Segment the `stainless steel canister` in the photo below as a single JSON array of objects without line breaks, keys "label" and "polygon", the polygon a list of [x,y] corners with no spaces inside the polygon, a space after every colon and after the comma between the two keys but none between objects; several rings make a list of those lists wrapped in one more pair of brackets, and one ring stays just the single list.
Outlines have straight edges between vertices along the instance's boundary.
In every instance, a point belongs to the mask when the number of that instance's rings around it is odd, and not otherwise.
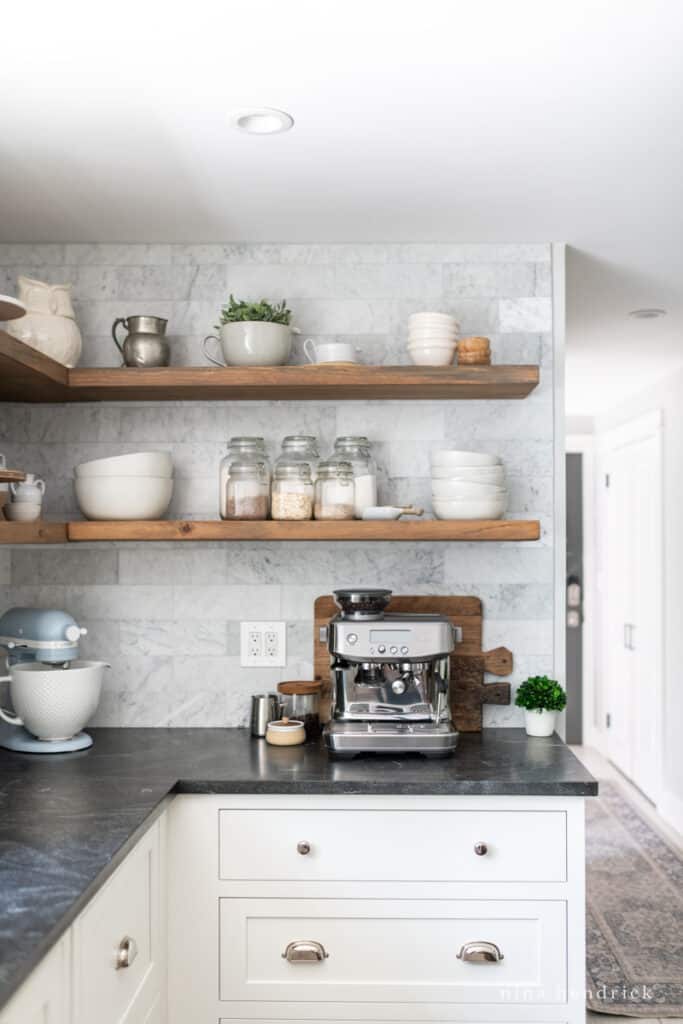
[{"label": "stainless steel canister", "polygon": [[252,695],[251,718],[251,734],[255,737],[265,737],[267,726],[269,722],[277,720],[281,717],[283,704],[278,694],[274,693]]}]

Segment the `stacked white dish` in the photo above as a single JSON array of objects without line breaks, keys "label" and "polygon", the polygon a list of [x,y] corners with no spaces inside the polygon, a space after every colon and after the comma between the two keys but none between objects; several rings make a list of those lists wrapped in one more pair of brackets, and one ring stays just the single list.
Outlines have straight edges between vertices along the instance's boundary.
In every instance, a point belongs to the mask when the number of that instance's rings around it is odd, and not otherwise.
[{"label": "stacked white dish", "polygon": [[75,466],[75,493],[80,510],[88,520],[155,520],[163,517],[169,506],[173,490],[173,465],[171,455],[165,452],[143,452],[95,460]]},{"label": "stacked white dish", "polygon": [[434,514],[439,519],[447,520],[470,519],[501,519],[507,507],[507,492],[504,467],[499,457],[485,453],[454,450],[441,450],[431,454],[432,501]]},{"label": "stacked white dish", "polygon": [[409,323],[408,350],[414,363],[418,365],[449,365],[453,363],[457,347],[458,322],[448,314],[428,312],[421,312],[410,315]]}]

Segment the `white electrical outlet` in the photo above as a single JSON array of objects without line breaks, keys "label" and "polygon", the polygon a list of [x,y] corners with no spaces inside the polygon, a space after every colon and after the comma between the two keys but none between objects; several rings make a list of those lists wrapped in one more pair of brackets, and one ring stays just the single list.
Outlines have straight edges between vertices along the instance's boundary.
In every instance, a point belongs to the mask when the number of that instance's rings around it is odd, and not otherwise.
[{"label": "white electrical outlet", "polygon": [[241,622],[240,639],[240,648],[241,666],[246,667],[284,667],[286,663],[286,623],[278,621],[270,622]]}]

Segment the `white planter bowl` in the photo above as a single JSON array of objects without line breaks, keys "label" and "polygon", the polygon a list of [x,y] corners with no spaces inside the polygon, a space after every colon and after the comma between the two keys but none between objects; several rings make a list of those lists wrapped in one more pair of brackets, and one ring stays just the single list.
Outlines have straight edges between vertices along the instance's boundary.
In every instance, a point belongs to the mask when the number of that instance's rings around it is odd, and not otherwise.
[{"label": "white planter bowl", "polygon": [[92,520],[157,520],[164,516],[168,508],[173,492],[173,480],[168,478],[150,477],[120,476],[122,477],[96,477],[76,478],[74,482],[76,498],[81,511],[86,518]]},{"label": "white planter bowl", "polygon": [[502,498],[487,498],[463,500],[451,500],[433,499],[432,505],[436,518],[444,520],[477,519],[501,519],[505,512],[507,500],[506,496]]},{"label": "white planter bowl", "polygon": [[432,346],[422,346],[414,347],[408,346],[408,350],[412,360],[415,365],[452,365],[455,357],[455,346],[449,345],[434,345]]},{"label": "white planter bowl", "polygon": [[171,478],[173,474],[173,463],[171,455],[167,452],[141,452],[94,460],[75,466],[75,475],[80,478],[93,477],[116,477],[120,476],[141,477],[156,477]]},{"label": "white planter bowl", "polygon": [[[204,352],[209,361],[218,365],[247,366],[263,366],[284,365],[289,361],[292,345],[292,328],[286,325],[257,321],[244,321],[221,325],[219,340],[212,336],[204,340]],[[224,361],[214,358],[206,348],[208,340],[219,341]]]},{"label": "white planter bowl", "polygon": [[431,473],[432,480],[460,480],[464,482],[477,482],[497,484],[501,486],[505,484],[505,471],[503,466],[471,467],[464,467],[432,466]]},{"label": "white planter bowl", "polygon": [[447,468],[456,469],[462,466],[471,467],[483,467],[501,465],[500,457],[486,453],[458,450],[443,450],[432,452],[431,461],[432,468]]},{"label": "white planter bowl", "polygon": [[557,712],[544,709],[540,710],[529,710],[525,709],[525,727],[527,735],[535,737],[545,737],[550,736],[554,733]]},{"label": "white planter bowl", "polygon": [[10,695],[16,713],[27,730],[41,740],[54,741],[69,739],[82,729],[95,712],[100,698],[104,669],[108,667],[105,663],[74,660],[67,669],[46,667],[43,663],[16,664],[10,667]]},{"label": "white planter bowl", "polygon": [[437,479],[432,481],[432,496],[438,500],[450,500],[489,499],[499,499],[507,497],[507,490],[505,486],[495,483],[472,482],[454,479]]}]

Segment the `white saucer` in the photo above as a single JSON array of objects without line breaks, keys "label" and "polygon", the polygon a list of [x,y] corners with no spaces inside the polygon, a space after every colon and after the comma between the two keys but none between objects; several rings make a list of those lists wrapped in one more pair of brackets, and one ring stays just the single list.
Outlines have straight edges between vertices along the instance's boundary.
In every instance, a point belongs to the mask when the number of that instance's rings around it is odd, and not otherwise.
[{"label": "white saucer", "polygon": [[7,321],[19,318],[26,314],[26,309],[25,305],[13,297],[0,294],[0,321]]}]

